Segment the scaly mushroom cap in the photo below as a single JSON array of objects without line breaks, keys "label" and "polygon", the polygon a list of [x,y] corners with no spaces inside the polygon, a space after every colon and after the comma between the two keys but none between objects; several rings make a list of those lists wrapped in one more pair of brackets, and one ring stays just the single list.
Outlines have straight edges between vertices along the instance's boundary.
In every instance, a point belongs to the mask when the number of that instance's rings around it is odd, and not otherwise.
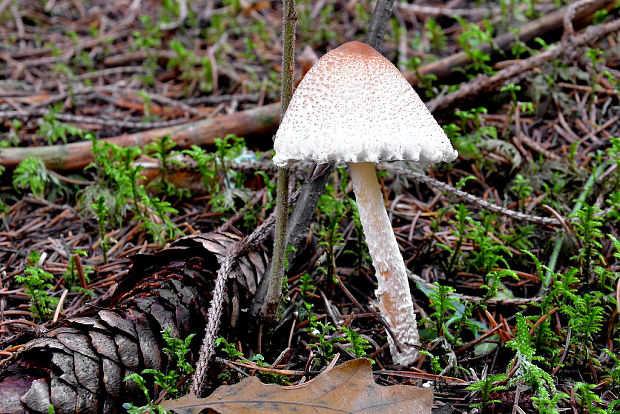
[{"label": "scaly mushroom cap", "polygon": [[276,135],[274,146],[276,153],[273,160],[276,165],[285,166],[289,160],[310,160],[320,163],[332,161],[351,162],[375,162],[397,160],[410,160],[425,164],[453,160],[458,157],[449,140],[412,87],[394,65],[369,45],[359,42],[348,42],[324,55],[308,72],[296,90]]}]

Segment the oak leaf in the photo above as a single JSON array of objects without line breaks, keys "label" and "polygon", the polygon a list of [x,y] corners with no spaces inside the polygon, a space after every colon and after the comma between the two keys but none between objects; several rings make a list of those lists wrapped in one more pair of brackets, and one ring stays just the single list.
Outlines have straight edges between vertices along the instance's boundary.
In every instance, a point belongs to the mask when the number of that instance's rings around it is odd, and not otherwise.
[{"label": "oak leaf", "polygon": [[207,398],[197,398],[191,394],[175,400],[165,401],[162,405],[167,409],[179,414],[197,414],[205,410],[222,414],[234,414],[270,412],[305,414],[350,413],[394,413],[423,414],[432,412],[433,390],[404,385],[384,386],[378,385],[374,381],[370,362],[366,359],[357,359],[345,363],[321,374],[312,380],[299,386],[285,387],[274,384],[263,384],[255,377],[247,378],[235,385],[221,386]]}]

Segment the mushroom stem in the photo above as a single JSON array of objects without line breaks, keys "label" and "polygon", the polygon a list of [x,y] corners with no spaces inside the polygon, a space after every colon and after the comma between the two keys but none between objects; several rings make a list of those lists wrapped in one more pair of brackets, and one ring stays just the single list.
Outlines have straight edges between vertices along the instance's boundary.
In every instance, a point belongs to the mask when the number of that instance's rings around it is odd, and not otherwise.
[{"label": "mushroom stem", "polygon": [[387,335],[394,364],[408,365],[415,361],[417,354],[416,346],[419,346],[419,337],[406,270],[385,206],[373,163],[365,162],[363,163],[350,163],[349,167],[361,222],[378,281],[378,287],[375,292],[382,317],[385,319],[395,338]]}]

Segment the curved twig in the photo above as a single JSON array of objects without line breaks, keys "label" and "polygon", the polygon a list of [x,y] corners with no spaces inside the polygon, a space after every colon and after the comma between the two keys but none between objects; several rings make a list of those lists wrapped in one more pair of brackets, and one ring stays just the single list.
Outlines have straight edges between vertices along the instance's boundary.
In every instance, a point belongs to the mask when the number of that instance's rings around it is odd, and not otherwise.
[{"label": "curved twig", "polygon": [[183,24],[187,18],[188,14],[188,8],[186,0],[178,0],[179,6],[179,13],[178,17],[175,21],[167,23],[163,23],[159,25],[159,29],[163,31],[167,31],[172,30],[177,28]]}]

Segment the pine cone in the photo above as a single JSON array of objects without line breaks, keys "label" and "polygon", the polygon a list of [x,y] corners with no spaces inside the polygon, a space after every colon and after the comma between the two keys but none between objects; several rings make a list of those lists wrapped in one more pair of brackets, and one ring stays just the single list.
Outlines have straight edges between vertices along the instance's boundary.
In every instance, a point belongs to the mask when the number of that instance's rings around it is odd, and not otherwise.
[{"label": "pine cone", "polygon": [[[110,413],[123,412],[122,403],[145,404],[144,395],[133,381],[123,381],[125,376],[149,368],[166,372],[169,367],[168,355],[161,350],[166,346],[160,331],[170,328],[172,337],[183,338],[192,333],[197,334],[192,343],[192,355],[187,355],[192,364],[200,345],[206,324],[207,311],[219,259],[239,237],[231,234],[212,233],[182,239],[171,248],[157,254],[134,257],[131,271],[116,291],[128,293],[118,295],[110,309],[90,310],[88,314],[69,319],[43,336],[27,343],[14,355],[0,364],[0,413],[48,412],[51,403],[57,413]],[[246,301],[266,266],[264,255],[253,252],[241,259],[239,277],[229,283],[240,283],[235,291],[246,292],[240,300]],[[230,321],[236,319],[230,312],[240,306],[226,306],[221,326],[224,331],[230,328]],[[155,386],[151,382],[148,386],[151,396],[155,395]],[[239,301],[239,296],[230,300]]]}]

